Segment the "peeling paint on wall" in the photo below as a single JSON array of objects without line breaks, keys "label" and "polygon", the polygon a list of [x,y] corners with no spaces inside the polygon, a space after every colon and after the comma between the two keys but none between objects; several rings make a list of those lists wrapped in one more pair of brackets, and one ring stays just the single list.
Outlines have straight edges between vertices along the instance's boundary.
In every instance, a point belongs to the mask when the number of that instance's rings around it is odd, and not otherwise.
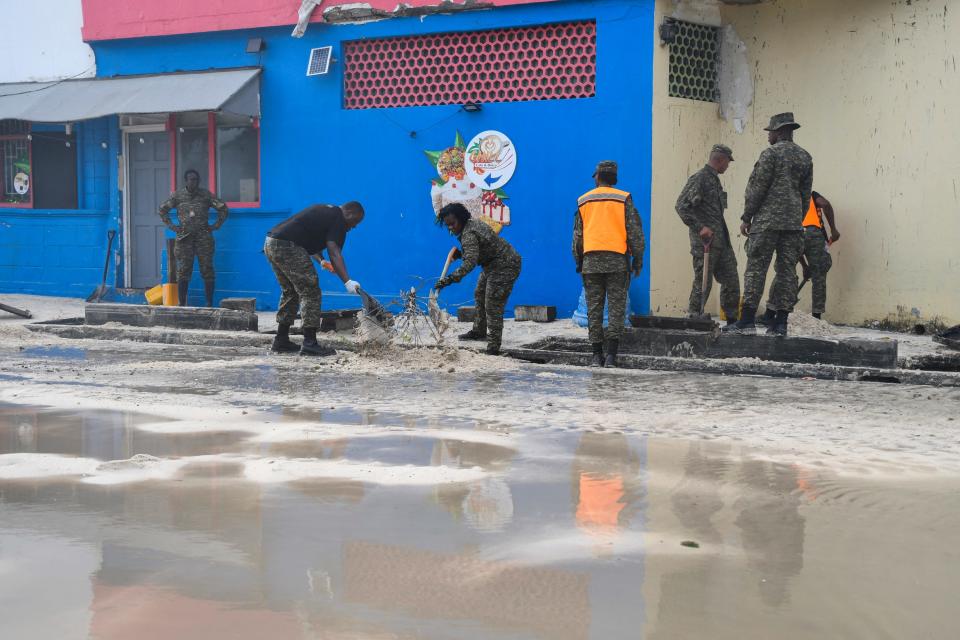
[{"label": "peeling paint on wall", "polygon": [[491,8],[495,6],[492,2],[480,0],[464,0],[460,2],[455,2],[451,0],[441,0],[435,4],[416,6],[400,3],[392,10],[379,9],[367,3],[358,3],[344,4],[328,8],[323,10],[324,21],[331,23],[355,23],[397,17],[422,16],[438,14],[448,14],[466,11]]},{"label": "peeling paint on wall", "polygon": [[732,25],[726,25],[721,30],[720,59],[718,77],[720,96],[720,114],[726,120],[732,123],[737,133],[743,133],[754,97],[754,81],[747,54],[747,46],[739,37]]},{"label": "peeling paint on wall", "polygon": [[721,20],[720,5],[718,0],[673,0],[674,6],[671,17],[680,20],[717,27],[721,25]]}]

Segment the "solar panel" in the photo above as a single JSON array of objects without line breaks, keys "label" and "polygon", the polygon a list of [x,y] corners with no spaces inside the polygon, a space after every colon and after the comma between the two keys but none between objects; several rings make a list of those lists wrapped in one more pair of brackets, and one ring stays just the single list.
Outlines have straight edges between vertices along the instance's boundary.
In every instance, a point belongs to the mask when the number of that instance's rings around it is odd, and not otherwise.
[{"label": "solar panel", "polygon": [[311,49],[306,75],[309,76],[328,74],[332,55],[332,46],[325,46]]}]

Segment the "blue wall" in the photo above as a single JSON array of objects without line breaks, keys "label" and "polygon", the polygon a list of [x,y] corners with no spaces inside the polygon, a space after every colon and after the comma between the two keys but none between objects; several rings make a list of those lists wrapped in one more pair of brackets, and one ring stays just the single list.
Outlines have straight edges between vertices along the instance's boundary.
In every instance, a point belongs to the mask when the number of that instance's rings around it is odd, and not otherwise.
[{"label": "blue wall", "polygon": [[[369,291],[389,297],[418,282],[413,275],[436,278],[455,239],[434,225],[428,188],[435,172],[422,152],[450,147],[457,129],[467,138],[485,129],[499,129],[511,137],[518,151],[518,169],[506,189],[514,223],[502,233],[524,255],[523,272],[511,297],[510,304],[555,304],[562,316],[569,316],[576,306],[581,284],[569,250],[576,197],[593,186],[591,175],[598,159],[616,159],[620,164],[620,187],[633,192],[645,226],[649,230],[653,0],[613,0],[549,3],[424,18],[396,19],[360,25],[311,25],[303,39],[292,39],[289,28],[251,30],[93,43],[99,76],[262,65],[261,209],[234,209],[226,226],[217,235],[218,296],[257,296],[260,308],[275,308],[280,290],[260,250],[265,232],[276,222],[312,203],[360,200],[368,211],[366,221],[350,234],[344,251],[351,275]],[[455,105],[371,110],[342,109],[342,65],[335,63],[328,76],[303,76],[310,48],[333,44],[337,60],[342,42],[356,39],[541,24],[580,19],[597,20],[597,94],[595,98],[485,104],[481,113],[463,113]],[[321,274],[325,307],[357,306],[357,298],[345,294],[338,279],[327,273]],[[475,274],[443,293],[446,304],[471,303]],[[645,271],[630,291],[635,312],[649,310],[649,274]],[[268,46],[260,56],[243,52],[250,36],[263,36]],[[200,302],[200,281],[191,286],[191,301]],[[51,285],[50,293],[66,292]]]},{"label": "blue wall", "polygon": [[[101,280],[106,250],[106,233],[108,228],[118,229],[120,210],[116,156],[121,152],[117,117],[87,121],[76,125],[76,133],[80,210],[55,210],[0,208],[0,291],[8,292],[86,297]],[[107,282],[112,284],[118,275],[119,246],[115,243]],[[62,126],[34,125],[33,130],[63,130]]]}]

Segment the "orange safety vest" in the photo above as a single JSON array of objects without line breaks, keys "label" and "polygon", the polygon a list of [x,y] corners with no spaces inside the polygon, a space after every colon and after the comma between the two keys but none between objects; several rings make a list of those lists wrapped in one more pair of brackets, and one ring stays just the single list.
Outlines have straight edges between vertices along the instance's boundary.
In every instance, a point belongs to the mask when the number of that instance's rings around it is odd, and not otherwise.
[{"label": "orange safety vest", "polygon": [[814,199],[812,196],[809,208],[802,223],[802,226],[814,226],[822,229],[822,222]]},{"label": "orange safety vest", "polygon": [[606,251],[624,254],[628,252],[625,213],[625,203],[630,193],[609,187],[599,187],[582,195],[578,201],[579,211],[583,225],[583,252]]}]

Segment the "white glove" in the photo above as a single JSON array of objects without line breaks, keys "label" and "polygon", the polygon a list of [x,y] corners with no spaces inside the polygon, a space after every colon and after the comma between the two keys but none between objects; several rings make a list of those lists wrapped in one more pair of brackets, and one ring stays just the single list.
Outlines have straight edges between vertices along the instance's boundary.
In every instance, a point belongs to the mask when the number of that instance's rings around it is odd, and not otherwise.
[{"label": "white glove", "polygon": [[349,280],[344,283],[345,288],[349,293],[356,294],[358,289],[360,288],[360,284],[354,280]]}]

